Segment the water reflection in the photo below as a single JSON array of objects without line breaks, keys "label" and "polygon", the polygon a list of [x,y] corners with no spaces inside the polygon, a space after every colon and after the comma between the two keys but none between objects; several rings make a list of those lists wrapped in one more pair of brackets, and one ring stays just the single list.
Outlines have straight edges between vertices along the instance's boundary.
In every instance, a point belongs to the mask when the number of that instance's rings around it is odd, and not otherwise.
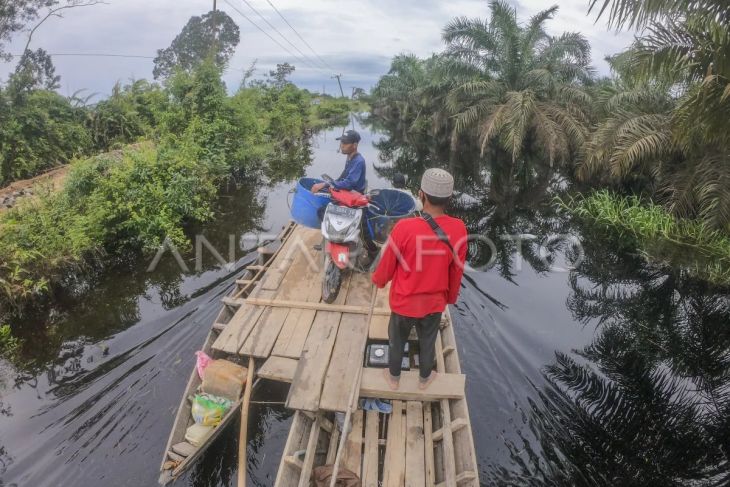
[{"label": "water reflection", "polygon": [[[185,229],[194,243],[197,234],[227,259],[232,258],[231,265],[222,266],[206,246],[198,260],[194,247],[181,255],[189,271],[184,273],[170,252],[165,253],[153,272],[148,272],[149,260],[133,256],[106,270],[69,284],[69,293],[59,296],[53,305],[11,321],[24,345],[16,367],[3,369],[0,377],[8,377],[5,384],[0,383],[0,432],[0,486],[7,480],[23,485],[62,485],[61,476],[92,485],[116,473],[119,485],[147,485],[157,477],[158,461],[194,356],[218,310],[220,297],[228,290],[243,267],[256,257],[243,247],[243,235],[266,232],[267,190],[278,180],[294,180],[311,161],[309,141],[301,146],[282,147],[276,153],[284,163],[274,165],[277,174],[252,176],[244,180],[232,180],[216,204],[217,219],[210,223]],[[221,486],[235,477],[236,460],[224,455],[229,460],[220,471]],[[224,452],[236,448],[236,439],[218,443]],[[216,461],[200,463],[201,468],[215,468]],[[233,254],[228,253],[231,242]]]},{"label": "water reflection", "polygon": [[[481,158],[474,147],[452,151],[448,139],[404,140],[387,131],[376,135],[363,130],[363,151],[380,150],[371,185],[382,188],[396,171],[406,174],[414,191],[426,166],[449,167],[457,174],[458,196],[451,211],[465,220],[471,232],[489,237],[496,247],[470,247],[470,262],[475,268],[495,261],[481,272],[468,271],[459,303],[452,311],[467,388],[482,485],[606,486],[727,485],[730,481],[727,456],[730,449],[730,309],[727,290],[715,289],[678,271],[650,264],[624,243],[573,221],[552,204],[553,197],[571,189],[570,177],[535,161],[515,163],[490,152]],[[26,358],[35,357],[35,365],[14,375],[0,393],[0,479],[22,485],[61,485],[72,477],[75,484],[152,485],[156,480],[160,456],[194,356],[237,273],[235,269],[224,269],[207,250],[200,271],[195,271],[194,252],[184,255],[191,272],[183,273],[168,253],[155,274],[146,273],[147,262],[97,277],[83,300],[71,297],[48,316],[38,315],[36,328],[28,327]],[[189,231],[201,234],[226,257],[230,234],[240,237],[250,231],[271,231],[285,222],[288,212],[283,202],[290,185],[305,169],[314,176],[342,163],[331,132],[314,144],[281,153],[276,173],[239,184],[220,199],[217,222]],[[280,405],[254,404],[249,445],[249,472],[252,485],[273,485],[292,414]],[[228,428],[179,485],[235,485],[238,428]],[[544,243],[551,234],[575,234],[581,238],[585,257],[572,272],[554,272],[550,265],[571,259],[573,250],[566,242]],[[252,400],[277,401],[286,397],[286,386],[257,390]],[[317,150],[318,160],[310,167],[306,154]],[[267,182],[287,181],[271,189]]]},{"label": "water reflection", "polygon": [[[470,247],[470,263],[475,267],[494,259],[494,265],[487,270],[515,285],[542,288],[535,279],[546,278],[554,261],[546,258],[538,243],[545,235],[570,234],[580,236],[584,254],[578,266],[564,276],[567,289],[565,304],[572,317],[575,335],[594,328],[593,338],[580,348],[556,348],[553,361],[541,367],[543,384],[518,375],[507,376],[512,390],[520,397],[516,405],[522,416],[487,427],[477,424],[476,429],[499,431],[507,453],[486,458],[479,450],[496,452],[477,437],[477,447],[485,485],[628,485],[729,485],[730,481],[730,300],[727,289],[714,288],[680,270],[650,263],[620,239],[586,227],[557,210],[552,199],[571,190],[570,176],[529,157],[514,163],[493,152],[480,157],[473,148],[454,154],[446,143],[390,136],[379,145],[382,166],[377,171],[386,178],[400,171],[408,176],[411,190],[417,190],[421,173],[430,165],[456,169],[458,196],[450,211],[465,221],[470,233],[487,236],[497,248]],[[478,273],[467,273],[466,281],[506,315],[519,318],[520,310],[492,297]],[[570,259],[573,249],[561,244],[546,251]],[[524,260],[531,272],[520,274],[516,264]],[[508,408],[508,402],[494,400],[502,408]],[[481,360],[472,353],[464,361]],[[518,348],[526,348],[528,343],[515,343]],[[476,378],[476,384],[492,382]],[[492,373],[478,366],[481,374]]]}]

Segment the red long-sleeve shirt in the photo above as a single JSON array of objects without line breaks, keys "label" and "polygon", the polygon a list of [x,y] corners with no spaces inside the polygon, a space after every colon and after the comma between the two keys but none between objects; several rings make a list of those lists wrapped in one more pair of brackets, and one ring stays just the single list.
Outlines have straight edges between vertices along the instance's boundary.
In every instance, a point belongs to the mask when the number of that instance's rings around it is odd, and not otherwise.
[{"label": "red long-sleeve shirt", "polygon": [[455,262],[453,255],[445,243],[440,241],[428,223],[421,218],[409,218],[401,220],[395,225],[383,250],[380,262],[372,276],[372,281],[380,288],[384,287],[388,281],[392,281],[390,291],[390,306],[392,311],[403,316],[419,318],[435,312],[442,312],[448,304],[455,303],[459,292],[467,250],[467,231],[463,221],[444,214],[434,219],[447,235],[452,246],[457,251],[459,262]]}]

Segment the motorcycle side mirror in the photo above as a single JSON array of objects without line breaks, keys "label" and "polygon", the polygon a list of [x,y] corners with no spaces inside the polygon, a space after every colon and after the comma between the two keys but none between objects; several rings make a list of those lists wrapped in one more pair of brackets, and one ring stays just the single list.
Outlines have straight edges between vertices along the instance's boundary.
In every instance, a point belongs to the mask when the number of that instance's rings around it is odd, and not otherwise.
[{"label": "motorcycle side mirror", "polygon": [[322,174],[321,177],[325,182],[331,183],[334,181],[333,178],[326,174]]}]

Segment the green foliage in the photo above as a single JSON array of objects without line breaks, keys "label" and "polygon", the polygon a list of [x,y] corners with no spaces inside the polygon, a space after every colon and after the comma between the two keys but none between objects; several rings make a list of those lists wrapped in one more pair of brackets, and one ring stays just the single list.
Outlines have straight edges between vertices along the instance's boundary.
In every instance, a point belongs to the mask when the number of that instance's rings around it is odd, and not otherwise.
[{"label": "green foliage", "polygon": [[37,49],[36,51],[26,50],[21,57],[16,67],[14,72],[9,78],[8,88],[11,93],[27,92],[36,89],[42,89],[52,91],[60,88],[60,76],[55,75],[55,68],[51,58],[44,49]]},{"label": "green foliage", "polygon": [[269,72],[269,76],[273,79],[273,84],[278,88],[282,88],[289,82],[287,78],[295,71],[296,67],[290,64],[286,62],[282,64],[277,64],[276,69]]},{"label": "green foliage", "polygon": [[0,358],[3,358],[11,362],[16,358],[20,347],[20,341],[12,335],[9,325],[0,325]]},{"label": "green foliage", "polygon": [[91,144],[91,139],[84,126],[85,113],[83,109],[72,106],[67,99],[52,91],[36,90],[14,96],[0,89],[0,105],[4,105],[0,130],[0,185],[16,179],[30,177],[47,168],[69,162],[74,156],[87,154]]},{"label": "green foliage", "polygon": [[150,83],[145,80],[137,80],[128,85],[123,86],[119,83],[115,84],[110,97],[97,103],[88,112],[86,124],[92,138],[94,147],[98,151],[105,151],[137,140],[142,137],[152,137],[157,126],[159,115],[166,110],[167,100],[167,95],[158,85]]},{"label": "green foliage", "polygon": [[730,239],[727,235],[711,229],[700,221],[675,218],[659,205],[642,201],[637,197],[624,197],[606,190],[600,190],[586,197],[571,198],[560,202],[562,206],[578,216],[602,228],[617,232],[618,236],[637,244],[648,257],[655,260],[668,261],[674,265],[687,268],[689,272],[718,284],[730,285]]},{"label": "green foliage", "polygon": [[224,67],[234,52],[236,47],[240,41],[240,32],[237,24],[223,11],[211,11],[201,17],[193,16],[168,48],[158,50],[157,56],[154,60],[153,75],[155,79],[166,78],[178,70],[190,71],[206,60],[212,60],[220,68]]},{"label": "green foliage", "polygon": [[36,20],[44,9],[58,4],[60,0],[14,0],[0,2],[0,60],[9,60],[13,57],[5,51],[6,45],[11,39],[14,34],[21,31],[31,23]]},{"label": "green foliage", "polygon": [[642,174],[655,192],[655,197],[677,216],[700,219],[713,228],[730,230],[730,136],[727,130],[727,121],[730,116],[730,21],[726,3],[719,0],[685,1],[628,2],[624,0],[594,0],[591,7],[600,7],[599,16],[607,11],[610,25],[646,27],[644,31],[629,50],[613,59],[619,78],[613,98],[613,109],[599,114],[597,128],[586,145],[578,174],[583,179],[606,178],[614,182],[624,182]]},{"label": "green foliage", "polygon": [[457,114],[455,128],[457,132],[477,129],[483,152],[494,140],[517,161],[524,151],[542,153],[551,163],[565,161],[577,151],[587,134],[588,119],[587,109],[590,98],[580,86],[591,79],[590,48],[586,39],[578,33],[564,33],[559,36],[549,36],[543,26],[557,11],[557,6],[538,12],[524,27],[518,23],[515,9],[500,0],[490,1],[491,16],[490,20],[455,18],[444,29],[443,38],[447,45],[447,53],[452,62],[451,71],[460,73],[464,79],[451,91],[447,104]]},{"label": "green foliage", "polygon": [[643,29],[630,49],[609,59],[614,75],[611,79],[594,80],[588,43],[580,34],[570,32],[555,36],[547,34],[544,24],[556,14],[557,6],[541,11],[524,24],[517,20],[516,9],[503,0],[491,0],[489,19],[454,18],[443,29],[446,52],[424,59],[402,54],[393,59],[389,73],[381,78],[372,93],[374,112],[408,137],[434,141],[446,132],[450,133],[452,154],[475,141],[491,160],[511,159],[513,176],[535,177],[535,162],[554,164],[570,161],[579,181],[648,195],[676,217],[701,220],[708,228],[730,231],[730,132],[726,129],[730,111],[730,16],[726,0],[663,0],[640,2],[629,0],[591,0],[591,8],[617,28],[628,26]]},{"label": "green foliage", "polygon": [[349,114],[357,108],[355,103],[351,100],[343,98],[333,98],[323,97],[317,99],[319,103],[311,105],[311,110],[310,119],[315,127],[323,126],[346,125],[348,121]]},{"label": "green foliage", "polygon": [[[281,88],[270,86],[246,88],[229,98],[220,77],[220,68],[207,61],[190,72],[180,71],[168,79],[164,88],[141,81],[123,87],[117,86],[111,98],[94,106],[87,133],[79,119],[77,136],[53,142],[58,146],[68,140],[92,140],[100,148],[111,147],[142,138],[153,138],[154,142],[142,142],[91,158],[74,161],[61,192],[42,194],[36,199],[0,214],[0,308],[7,306],[20,310],[29,303],[51,294],[71,276],[78,276],[108,259],[155,252],[166,239],[182,250],[190,249],[187,226],[213,218],[212,203],[221,184],[231,175],[252,178],[265,174],[273,179],[283,178],[293,161],[302,166],[309,156],[308,147],[298,152],[293,142],[304,137],[309,121],[310,100],[307,92],[289,84]],[[72,107],[66,100],[48,91],[30,91],[26,100],[47,99],[46,108],[55,100],[61,108],[83,115],[86,109]],[[48,143],[47,137],[38,136],[35,144]],[[17,147],[19,138],[10,138],[11,146]],[[0,97],[0,104],[9,102],[6,97]],[[5,133],[10,129],[4,124],[0,130]]]}]

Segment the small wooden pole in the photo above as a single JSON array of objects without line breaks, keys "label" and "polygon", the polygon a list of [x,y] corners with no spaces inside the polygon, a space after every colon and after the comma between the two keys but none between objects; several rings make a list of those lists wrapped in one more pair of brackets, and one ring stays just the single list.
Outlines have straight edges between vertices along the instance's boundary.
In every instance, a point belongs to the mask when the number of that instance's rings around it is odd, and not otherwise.
[{"label": "small wooden pole", "polygon": [[[343,425],[343,429],[337,451],[330,483],[330,487],[336,487],[337,477],[339,473],[339,467],[344,448],[350,429],[351,418],[353,411],[357,406],[362,375],[362,365],[360,365],[350,393],[346,415]],[[369,311],[366,322],[368,327],[372,317],[377,295],[377,289],[374,285],[372,288],[372,294]]]},{"label": "small wooden pole", "polygon": [[253,379],[255,363],[253,356],[249,357],[248,373],[241,410],[241,421],[239,439],[238,466],[238,487],[246,487],[247,462],[247,428],[249,407],[250,403],[251,391],[253,387]]}]

